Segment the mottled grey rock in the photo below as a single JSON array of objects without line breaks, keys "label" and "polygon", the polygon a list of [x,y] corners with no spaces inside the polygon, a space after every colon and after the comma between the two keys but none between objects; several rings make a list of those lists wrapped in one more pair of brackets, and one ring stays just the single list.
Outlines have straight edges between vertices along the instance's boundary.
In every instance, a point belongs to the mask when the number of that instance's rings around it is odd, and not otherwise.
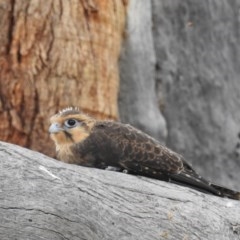
[{"label": "mottled grey rock", "polygon": [[203,239],[240,240],[240,205],[238,201],[207,195],[194,190],[173,184],[147,178],[134,176],[126,174],[72,165],[57,161],[41,154],[15,145],[0,142],[0,240],[36,240],[40,239],[53,240],[132,240],[187,239],[196,240]]},{"label": "mottled grey rock", "polygon": [[121,121],[130,123],[136,127],[143,130],[161,141],[164,141],[166,136],[166,123],[159,109],[156,93],[155,84],[155,57],[151,27],[152,23],[151,2],[142,0],[131,0],[129,3],[126,31],[126,38],[124,42],[120,62],[120,78],[119,105],[119,110]]},{"label": "mottled grey rock", "polygon": [[239,142],[240,122],[240,17],[240,0],[208,0],[204,1],[194,0],[176,1],[172,0],[166,1],[153,0],[153,29],[155,48],[157,59],[157,81],[161,91],[164,95],[164,115],[167,121],[168,136],[167,145],[185,156],[187,160],[192,161],[202,175],[211,179],[215,182],[219,182],[230,187],[234,187],[239,190],[240,174]]}]

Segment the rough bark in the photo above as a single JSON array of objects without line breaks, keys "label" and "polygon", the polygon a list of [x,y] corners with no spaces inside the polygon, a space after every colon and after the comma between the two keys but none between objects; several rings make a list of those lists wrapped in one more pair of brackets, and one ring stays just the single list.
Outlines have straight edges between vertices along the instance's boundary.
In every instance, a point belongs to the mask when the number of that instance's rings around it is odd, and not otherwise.
[{"label": "rough bark", "polygon": [[13,142],[48,154],[52,151],[46,143],[48,139],[47,130],[49,116],[64,107],[75,105],[92,114],[101,118],[117,118],[118,114],[117,108],[118,76],[118,59],[125,22],[125,10],[127,1],[120,0],[112,1],[98,0],[42,1],[38,0],[22,1],[8,1],[0,0],[0,24],[1,28],[0,43],[1,47],[0,52],[0,140]]},{"label": "rough bark", "polygon": [[124,240],[130,239],[134,240],[175,239],[188,240],[204,239],[235,240],[240,239],[240,202],[204,194],[191,189],[147,178],[128,175],[127,174],[77,166],[63,163],[36,152],[22,148],[18,146],[1,142],[0,147],[0,240],[16,239],[21,240],[54,239],[88,239],[95,240],[99,239],[111,240],[115,239]]}]

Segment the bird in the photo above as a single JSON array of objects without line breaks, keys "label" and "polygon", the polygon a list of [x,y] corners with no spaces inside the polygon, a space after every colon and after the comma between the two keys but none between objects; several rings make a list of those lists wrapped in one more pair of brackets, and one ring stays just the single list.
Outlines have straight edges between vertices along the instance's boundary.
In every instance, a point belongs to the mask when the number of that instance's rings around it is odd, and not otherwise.
[{"label": "bird", "polygon": [[233,199],[240,200],[240,192],[239,192],[214,184],[200,176],[186,160],[179,154],[168,148],[152,137],[138,129],[128,124],[110,120],[98,120],[92,117],[75,107],[67,107],[51,117],[49,130],[50,138],[54,141],[56,148],[57,159],[66,163],[103,169],[113,169],[117,171],[122,171],[130,174],[148,177],[190,187],[202,192],[215,195],[221,197],[225,197]]}]

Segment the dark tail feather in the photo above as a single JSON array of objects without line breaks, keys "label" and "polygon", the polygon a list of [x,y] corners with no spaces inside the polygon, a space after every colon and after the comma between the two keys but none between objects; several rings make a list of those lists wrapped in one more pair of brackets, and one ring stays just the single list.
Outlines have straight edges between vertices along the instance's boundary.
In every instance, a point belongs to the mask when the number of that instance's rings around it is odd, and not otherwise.
[{"label": "dark tail feather", "polygon": [[206,193],[210,193],[219,196],[221,196],[221,192],[216,189],[207,181],[203,179],[198,175],[195,173],[190,173],[192,174],[182,172],[181,173],[172,175],[170,175],[170,179],[168,180],[171,182],[185,186],[187,186],[199,191]]},{"label": "dark tail feather", "polygon": [[211,184],[211,186],[218,190],[221,194],[222,197],[226,197],[231,199],[240,200],[240,192],[235,191],[221,186],[213,184]]},{"label": "dark tail feather", "polygon": [[192,188],[205,193],[210,193],[221,197],[225,197],[237,200],[240,200],[240,192],[235,191],[230,189],[213,184],[208,181],[204,179],[195,172],[193,171],[185,171],[187,172],[182,172],[178,174],[170,175],[170,177],[169,181],[182,185],[191,187]]}]

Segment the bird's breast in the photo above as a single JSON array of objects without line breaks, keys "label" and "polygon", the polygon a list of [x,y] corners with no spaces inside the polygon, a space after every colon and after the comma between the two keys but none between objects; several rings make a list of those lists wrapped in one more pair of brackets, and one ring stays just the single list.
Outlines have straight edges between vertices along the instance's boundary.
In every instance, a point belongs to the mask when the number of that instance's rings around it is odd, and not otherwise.
[{"label": "bird's breast", "polygon": [[75,160],[74,154],[72,150],[72,145],[70,144],[63,144],[60,146],[58,146],[56,150],[57,150],[57,158],[61,161],[68,163],[74,163],[74,158]]}]

